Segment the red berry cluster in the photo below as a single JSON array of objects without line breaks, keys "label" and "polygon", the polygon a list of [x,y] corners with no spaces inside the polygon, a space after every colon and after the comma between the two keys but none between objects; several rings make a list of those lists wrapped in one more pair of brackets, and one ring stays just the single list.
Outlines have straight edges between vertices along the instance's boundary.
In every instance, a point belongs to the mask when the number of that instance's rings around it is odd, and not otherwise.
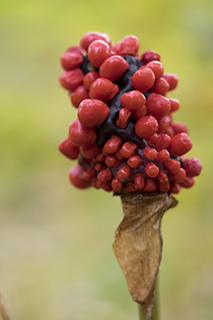
[{"label": "red berry cluster", "polygon": [[69,177],[72,184],[79,188],[86,188],[91,186],[118,194],[124,191],[145,193],[158,192],[178,193],[182,187],[189,188],[194,185],[194,177],[200,174],[202,167],[201,162],[196,158],[185,159],[184,155],[192,148],[192,142],[188,135],[187,126],[183,123],[173,121],[173,113],[179,109],[180,105],[178,100],[166,96],[168,92],[176,88],[178,81],[177,74],[165,73],[160,59],[160,55],[153,51],[149,50],[140,55],[139,50],[139,42],[136,36],[127,36],[115,45],[111,41],[107,34],[95,32],[88,32],[81,37],[80,45],[69,48],[61,57],[61,65],[65,71],[59,79],[62,86],[69,91],[71,102],[78,110],[77,119],[70,124],[68,137],[59,145],[59,149],[64,155],[73,160],[78,159],[78,163],[69,172]]}]

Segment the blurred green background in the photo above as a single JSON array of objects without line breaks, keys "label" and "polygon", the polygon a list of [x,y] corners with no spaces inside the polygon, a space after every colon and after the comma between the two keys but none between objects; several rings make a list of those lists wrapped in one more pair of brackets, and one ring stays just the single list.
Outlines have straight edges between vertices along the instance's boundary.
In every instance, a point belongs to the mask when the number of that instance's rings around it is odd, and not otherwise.
[{"label": "blurred green background", "polygon": [[107,32],[115,43],[128,34],[136,35],[140,41],[140,52],[150,49],[160,52],[165,71],[177,73],[179,77],[179,87],[169,95],[181,100],[181,108],[175,116],[175,120],[187,122],[194,145],[188,156],[201,158],[204,168],[194,187],[189,190],[182,190],[178,196],[179,206],[167,212],[163,220],[162,231],[164,241],[163,256],[160,273],[161,313],[163,320],[213,319],[213,227],[212,159],[213,113],[212,90],[213,58],[213,1],[170,1],[110,0],[106,1],[90,0],[48,0],[44,1],[2,0],[0,4],[0,66],[1,70],[0,85],[1,99],[0,120],[1,145],[0,236],[0,288],[15,320],[97,320],[121,320],[138,319],[136,304],[132,302],[123,277],[111,248],[115,230],[122,218],[120,199],[100,190],[77,190],[70,186],[67,177],[67,171],[74,164],[58,153],[57,145],[67,134],[69,124],[76,116],[76,109],[71,107],[67,93],[59,86],[58,78],[62,71],[58,58],[68,47],[79,43],[81,36],[88,31]]}]

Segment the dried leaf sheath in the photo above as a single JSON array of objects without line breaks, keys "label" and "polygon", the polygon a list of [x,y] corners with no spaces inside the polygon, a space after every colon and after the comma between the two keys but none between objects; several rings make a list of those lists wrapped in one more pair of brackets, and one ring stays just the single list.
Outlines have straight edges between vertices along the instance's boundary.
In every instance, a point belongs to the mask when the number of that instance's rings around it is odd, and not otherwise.
[{"label": "dried leaf sheath", "polygon": [[133,300],[141,304],[143,308],[147,320],[151,320],[151,314],[154,301],[154,287],[161,259],[162,250],[161,221],[163,215],[167,209],[176,205],[176,200],[166,193],[161,193],[156,195],[128,194],[122,194],[121,196],[124,213],[124,217],[115,233],[115,240],[113,244],[113,250],[117,260],[123,272],[127,282],[128,288],[131,294]]}]

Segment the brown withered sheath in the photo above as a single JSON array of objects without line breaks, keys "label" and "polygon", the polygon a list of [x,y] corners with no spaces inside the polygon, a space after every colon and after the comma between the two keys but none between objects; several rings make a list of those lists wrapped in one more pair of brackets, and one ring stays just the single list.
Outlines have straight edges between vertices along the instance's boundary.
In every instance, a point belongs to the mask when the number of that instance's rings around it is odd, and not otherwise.
[{"label": "brown withered sheath", "polygon": [[169,193],[160,193],[151,195],[122,193],[121,198],[124,213],[124,217],[117,229],[115,233],[115,239],[113,245],[113,251],[125,277],[129,291],[133,300],[141,305],[146,318],[146,320],[152,320],[152,310],[154,303],[155,296],[154,289],[162,254],[161,220],[166,210],[177,205],[177,201]]}]

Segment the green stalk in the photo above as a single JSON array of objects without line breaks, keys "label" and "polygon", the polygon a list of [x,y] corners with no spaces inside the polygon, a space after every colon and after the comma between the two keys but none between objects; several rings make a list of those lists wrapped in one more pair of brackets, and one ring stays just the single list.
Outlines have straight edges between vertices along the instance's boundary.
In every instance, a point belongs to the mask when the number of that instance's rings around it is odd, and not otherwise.
[{"label": "green stalk", "polygon": [[[155,300],[154,305],[152,311],[152,319],[155,320],[160,320],[160,316],[159,303],[159,274],[158,276],[155,285]],[[139,303],[139,320],[146,320],[146,318],[144,314],[142,306]]]}]

